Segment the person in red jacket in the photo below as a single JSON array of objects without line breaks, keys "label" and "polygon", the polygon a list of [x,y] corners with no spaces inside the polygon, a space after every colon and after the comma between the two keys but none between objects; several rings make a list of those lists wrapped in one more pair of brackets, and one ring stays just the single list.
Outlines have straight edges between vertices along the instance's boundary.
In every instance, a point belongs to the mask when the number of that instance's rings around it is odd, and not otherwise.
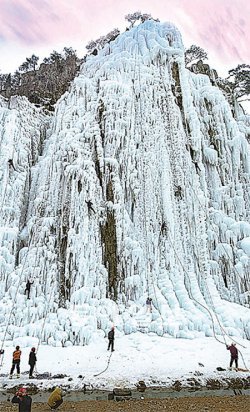
[{"label": "person in red jacket", "polygon": [[237,350],[236,345],[237,344],[233,343],[229,346],[230,345],[225,346],[227,347],[227,350],[229,350],[231,355],[230,366],[231,369],[234,361],[235,363],[235,365],[238,370],[238,348]]},{"label": "person in red jacket", "polygon": [[19,388],[19,389],[16,394],[12,399],[11,402],[19,405],[19,412],[31,412],[32,397],[31,399],[31,397],[27,395],[27,390],[24,388]]}]

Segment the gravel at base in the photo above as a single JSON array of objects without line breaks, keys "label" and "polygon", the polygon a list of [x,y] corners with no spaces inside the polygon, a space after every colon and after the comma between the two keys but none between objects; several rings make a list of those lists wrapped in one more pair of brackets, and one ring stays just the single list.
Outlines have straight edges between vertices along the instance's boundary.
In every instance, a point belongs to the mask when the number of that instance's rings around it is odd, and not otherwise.
[{"label": "gravel at base", "polygon": [[[250,396],[235,396],[233,397],[213,397],[191,398],[170,399],[160,400],[153,399],[149,400],[136,400],[123,402],[107,401],[86,401],[74,403],[75,402],[65,402],[58,410],[58,412],[69,412],[73,411],[78,412],[155,412],[167,411],[172,412],[185,412],[189,411],[206,412],[249,412],[250,408]],[[10,403],[0,403],[0,412],[17,412],[18,408]],[[51,409],[45,404],[33,403],[32,412],[45,412]]]}]

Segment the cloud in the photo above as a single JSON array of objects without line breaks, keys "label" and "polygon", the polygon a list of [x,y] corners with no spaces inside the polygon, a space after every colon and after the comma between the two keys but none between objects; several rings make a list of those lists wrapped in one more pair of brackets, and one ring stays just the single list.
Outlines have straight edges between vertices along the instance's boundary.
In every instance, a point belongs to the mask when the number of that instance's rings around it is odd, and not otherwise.
[{"label": "cloud", "polygon": [[139,10],[150,13],[155,17],[159,17],[161,21],[171,21],[178,27],[184,38],[184,42],[187,47],[192,44],[196,44],[204,48],[212,59],[216,58],[226,65],[235,62],[250,62],[250,50],[248,46],[248,40],[250,36],[250,2],[242,0],[125,0],[1,0],[0,27],[0,39],[7,44],[15,44],[21,47],[32,47],[33,51],[46,47],[51,50],[57,47],[59,43],[65,46],[71,46],[75,47],[75,43],[82,44],[82,56],[84,52],[84,47],[88,41],[103,35],[115,27],[125,28],[126,24],[124,16],[129,13]]}]

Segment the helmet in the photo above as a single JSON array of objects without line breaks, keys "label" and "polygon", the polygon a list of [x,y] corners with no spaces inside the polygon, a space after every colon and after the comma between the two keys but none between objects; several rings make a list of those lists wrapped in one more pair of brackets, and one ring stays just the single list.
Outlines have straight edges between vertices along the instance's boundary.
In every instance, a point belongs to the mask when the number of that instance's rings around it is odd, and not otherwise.
[{"label": "helmet", "polygon": [[34,347],[32,347],[31,350],[33,352],[35,352],[36,348]]},{"label": "helmet", "polygon": [[23,396],[27,395],[27,391],[26,388],[25,388],[22,387],[18,389],[17,393],[18,394],[16,395]]}]

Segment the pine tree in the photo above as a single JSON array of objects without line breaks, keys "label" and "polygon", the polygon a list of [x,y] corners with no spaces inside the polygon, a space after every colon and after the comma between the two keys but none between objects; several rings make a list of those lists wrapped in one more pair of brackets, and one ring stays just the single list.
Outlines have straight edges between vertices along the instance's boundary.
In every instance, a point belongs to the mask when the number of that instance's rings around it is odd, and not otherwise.
[{"label": "pine tree", "polygon": [[[229,70],[229,75],[227,79],[227,80],[231,81],[230,82],[235,99],[238,99],[244,96],[249,96],[250,92],[250,65],[246,64],[241,64],[236,67],[236,68]],[[249,100],[247,98],[243,100]]]},{"label": "pine tree", "polygon": [[106,44],[114,40],[120,33],[119,29],[115,28],[106,35],[107,36],[102,36],[95,40],[91,40],[86,46],[86,49],[91,53],[92,53],[96,50],[101,50],[105,45]]},{"label": "pine tree", "polygon": [[37,65],[39,60],[39,57],[33,54],[30,58],[26,58],[26,61],[19,66],[19,71],[27,72],[32,70],[35,71]]},{"label": "pine tree", "polygon": [[142,13],[139,11],[136,12],[131,14],[127,14],[125,17],[125,21],[126,19],[130,24],[131,22],[131,27],[133,27],[136,21],[140,21],[142,23],[146,21],[147,20],[153,19],[151,15],[152,14]]},{"label": "pine tree", "polygon": [[195,61],[199,59],[200,60],[204,60],[208,59],[207,52],[206,54],[205,50],[200,47],[195,45],[191,45],[190,48],[185,51],[185,64],[186,66]]}]

